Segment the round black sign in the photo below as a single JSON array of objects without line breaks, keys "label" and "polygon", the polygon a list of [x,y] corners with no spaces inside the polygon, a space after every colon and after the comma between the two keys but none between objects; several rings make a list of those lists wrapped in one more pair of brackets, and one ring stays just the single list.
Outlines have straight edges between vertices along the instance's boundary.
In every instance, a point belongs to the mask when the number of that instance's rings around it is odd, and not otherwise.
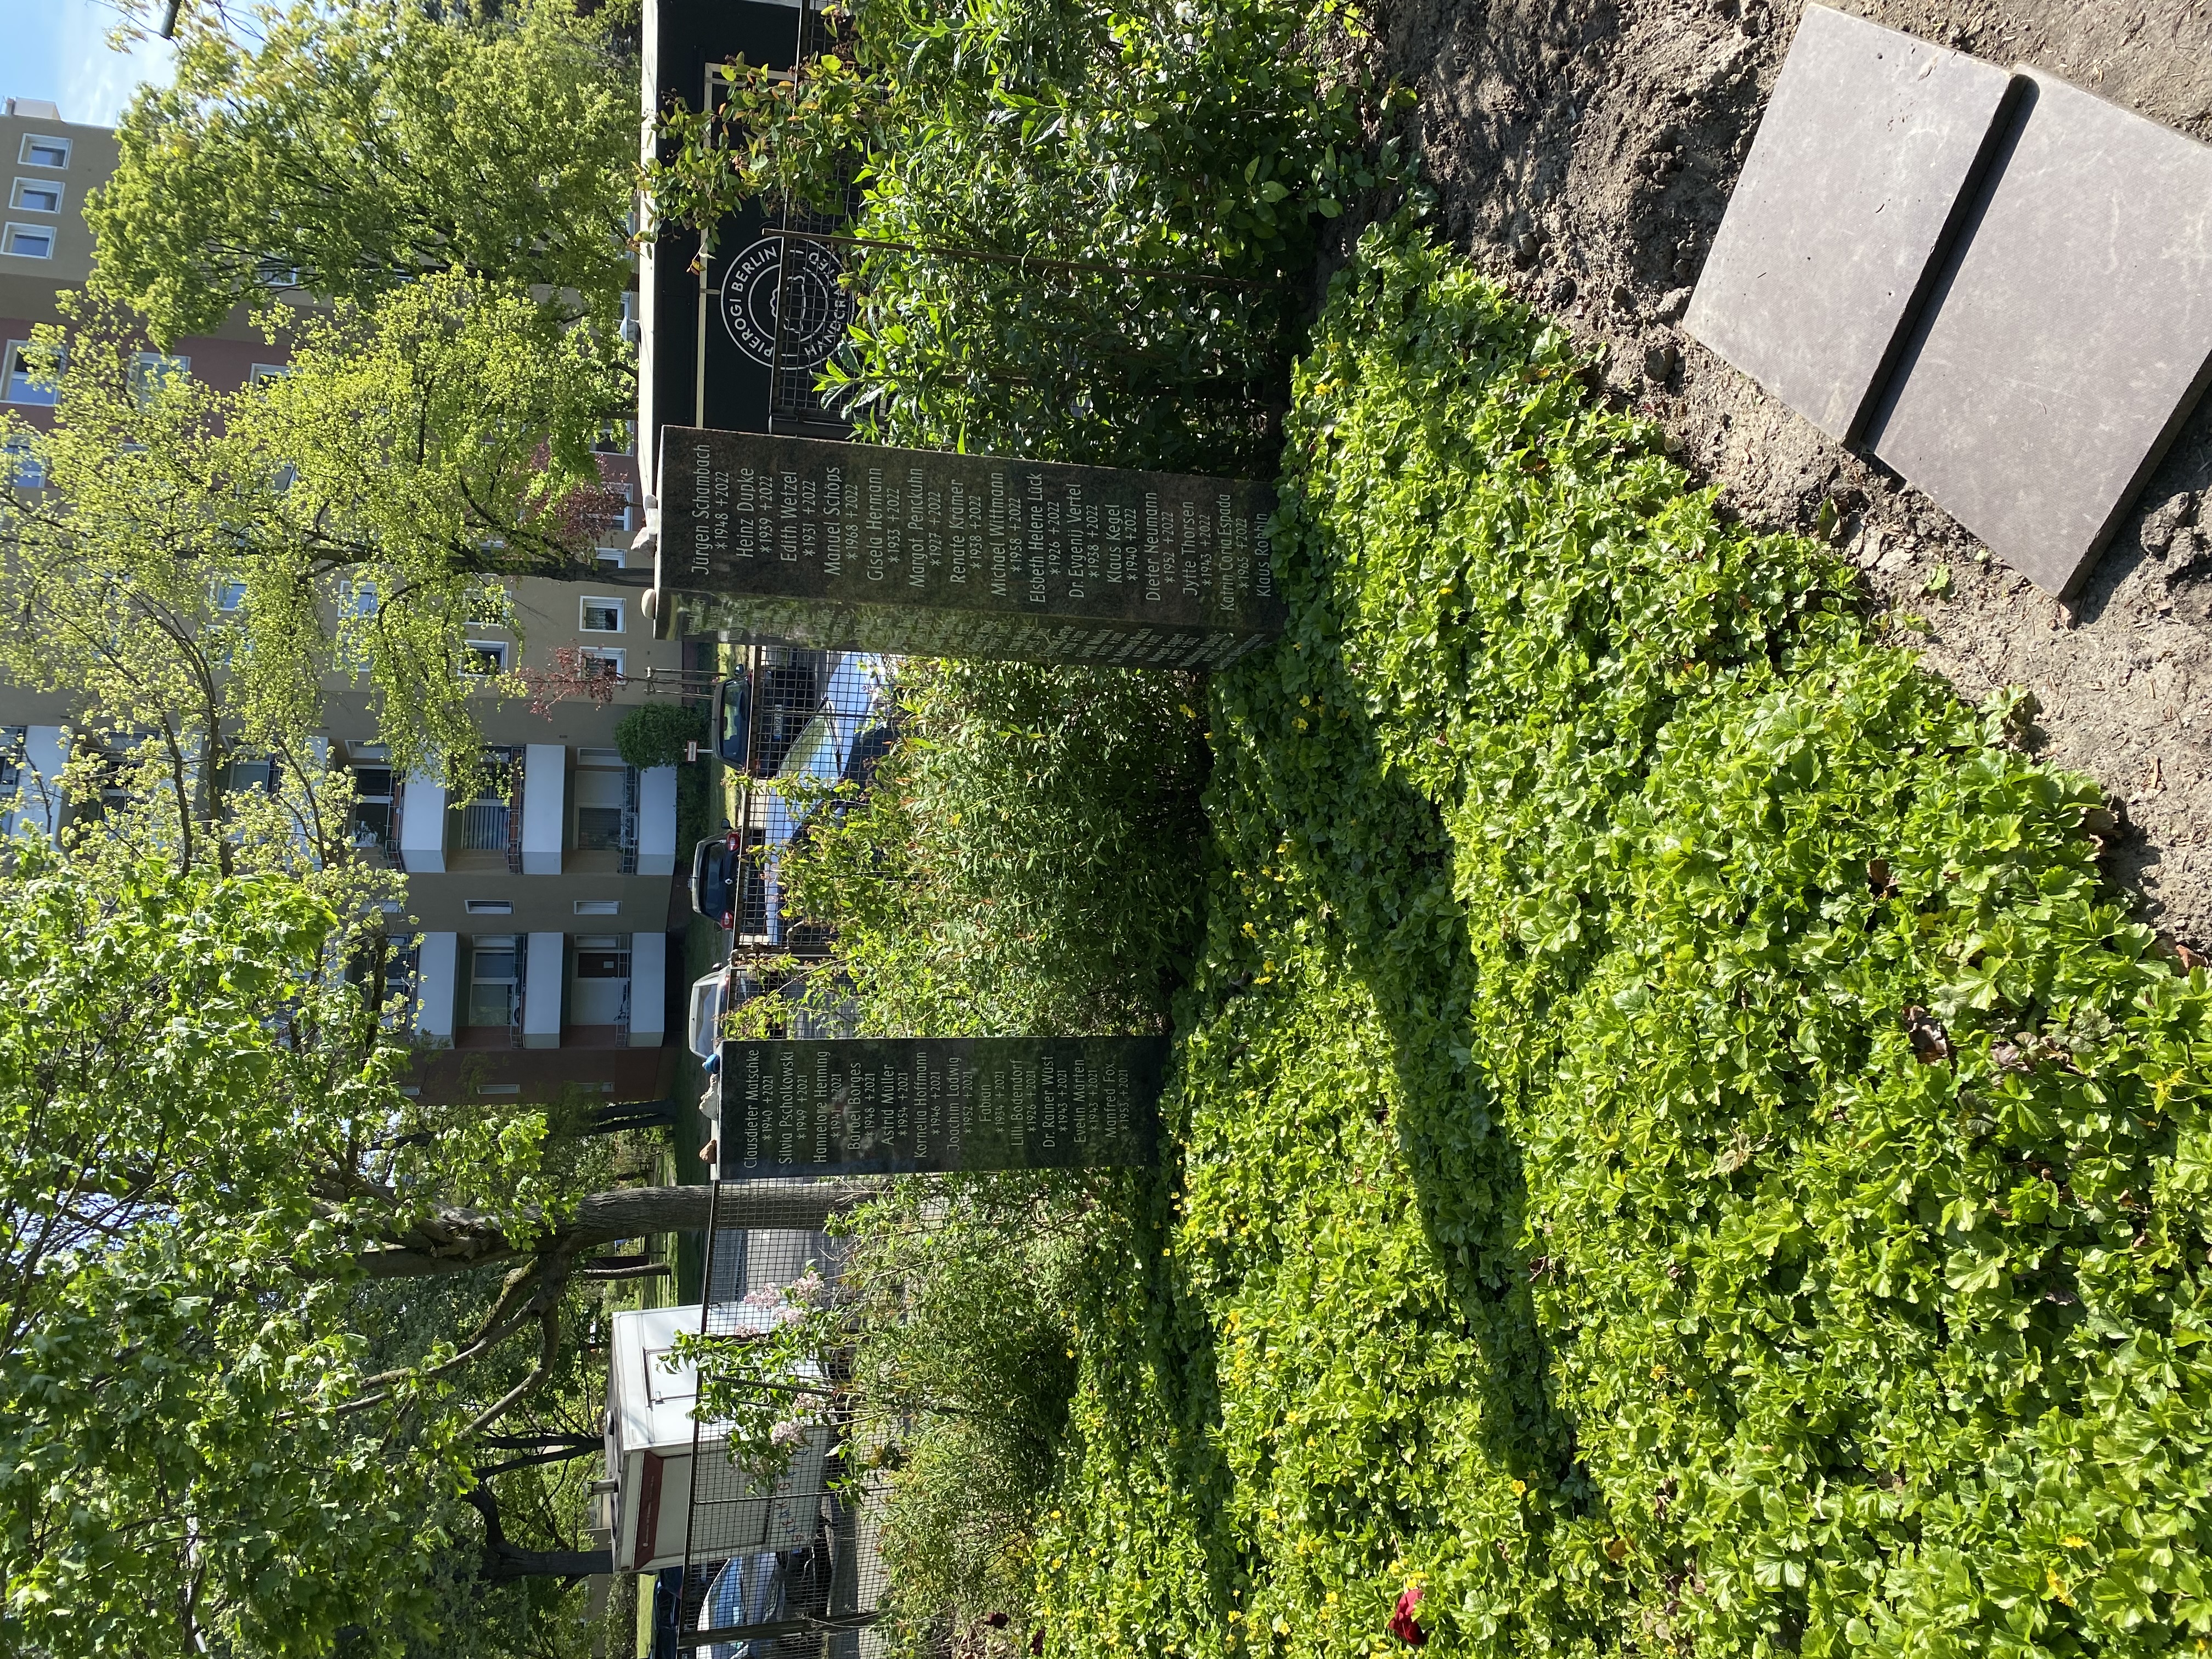
[{"label": "round black sign", "polygon": [[[785,367],[813,369],[824,363],[846,331],[853,313],[851,295],[839,283],[842,268],[835,252],[821,245],[792,240],[784,281],[795,307],[783,343]],[[784,262],[783,239],[769,233],[738,254],[727,267],[718,298],[721,319],[732,339],[744,354],[764,367],[772,364],[778,327],[778,273]]]}]

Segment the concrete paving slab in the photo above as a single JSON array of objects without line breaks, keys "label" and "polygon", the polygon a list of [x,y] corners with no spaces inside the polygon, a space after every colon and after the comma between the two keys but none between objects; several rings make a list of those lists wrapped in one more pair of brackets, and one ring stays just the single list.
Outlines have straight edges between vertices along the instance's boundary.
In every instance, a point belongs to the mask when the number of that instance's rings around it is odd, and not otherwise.
[{"label": "concrete paving slab", "polygon": [[1968,221],[1867,434],[1866,445],[2039,586],[2062,597],[2079,586],[2212,376],[2212,149],[2041,72],[2023,70],[2030,87],[1992,168],[1986,193]]},{"label": "concrete paving slab", "polygon": [[1825,7],[1808,4],[1685,317],[1687,331],[1832,437],[1848,441],[1862,425],[1997,135],[2014,77],[2007,70]]}]

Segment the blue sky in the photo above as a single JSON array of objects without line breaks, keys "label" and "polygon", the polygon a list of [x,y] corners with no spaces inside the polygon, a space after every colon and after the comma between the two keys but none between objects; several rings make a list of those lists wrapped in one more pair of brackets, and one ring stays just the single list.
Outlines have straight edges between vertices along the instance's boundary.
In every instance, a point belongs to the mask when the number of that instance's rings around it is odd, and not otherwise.
[{"label": "blue sky", "polygon": [[137,86],[145,80],[167,78],[171,49],[165,41],[147,41],[129,55],[111,51],[104,39],[118,18],[114,8],[88,0],[0,0],[0,96],[45,99],[57,104],[65,122],[111,125]]}]

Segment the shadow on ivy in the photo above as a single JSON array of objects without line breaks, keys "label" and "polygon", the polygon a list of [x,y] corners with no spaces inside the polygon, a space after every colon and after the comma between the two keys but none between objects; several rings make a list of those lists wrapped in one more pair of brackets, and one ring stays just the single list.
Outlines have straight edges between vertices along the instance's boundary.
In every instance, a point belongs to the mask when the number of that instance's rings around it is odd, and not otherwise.
[{"label": "shadow on ivy", "polygon": [[1578,1513],[1595,1492],[1577,1460],[1572,1425],[1556,1401],[1548,1345],[1535,1317],[1528,1255],[1520,1243],[1527,1195],[1520,1150],[1507,1133],[1495,1092],[1473,1064],[1469,1039],[1475,967],[1464,916],[1452,892],[1452,844],[1436,806],[1384,766],[1359,687],[1344,666],[1340,631],[1322,603],[1298,607],[1294,635],[1224,685],[1248,726],[1238,784],[1265,805],[1290,842],[1302,876],[1322,896],[1391,1038],[1399,1097],[1395,1128],[1432,1259],[1483,1358],[1480,1384],[1483,1444],[1499,1468],[1550,1496],[1555,1507]]},{"label": "shadow on ivy", "polygon": [[1237,1533],[1228,1501],[1235,1478],[1222,1449],[1222,1413],[1215,1340],[1206,1301],[1170,1255],[1183,1179],[1181,1160],[1173,1154],[1183,1126],[1170,1121],[1161,1137],[1168,1156],[1158,1169],[1127,1171],[1116,1178],[1109,1206],[1121,1223],[1091,1283],[1097,1299],[1087,1317],[1122,1327],[1091,1346],[1092,1381],[1105,1421],[1129,1425],[1127,1443],[1152,1450],[1158,1445],[1139,1425],[1158,1422],[1164,1433],[1172,1488],[1185,1504],[1184,1520],[1204,1557],[1206,1607],[1187,1609],[1196,1620],[1221,1631],[1239,1593],[1253,1583],[1255,1567]]}]

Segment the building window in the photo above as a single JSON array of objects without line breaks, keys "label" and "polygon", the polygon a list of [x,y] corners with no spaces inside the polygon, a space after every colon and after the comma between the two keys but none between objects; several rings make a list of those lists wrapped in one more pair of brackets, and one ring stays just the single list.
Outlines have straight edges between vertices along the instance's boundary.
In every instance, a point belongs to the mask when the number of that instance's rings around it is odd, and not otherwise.
[{"label": "building window", "polygon": [[275,365],[257,363],[251,366],[248,379],[248,385],[258,385],[289,375],[292,372],[289,365]]},{"label": "building window", "polygon": [[226,785],[233,792],[251,791],[268,794],[276,793],[279,773],[277,763],[270,757],[234,759],[226,768]]},{"label": "building window", "polygon": [[352,769],[355,793],[353,816],[353,844],[357,849],[391,852],[393,838],[394,779],[391,767],[358,764]]},{"label": "building window", "polygon": [[66,168],[70,162],[72,141],[68,138],[27,133],[22,141],[20,155],[20,161],[25,165],[60,169]]},{"label": "building window", "polygon": [[575,976],[580,979],[624,979],[630,975],[630,954],[626,939],[619,935],[605,936],[579,936],[576,940]]},{"label": "building window", "polygon": [[12,256],[28,258],[46,259],[52,258],[56,232],[52,227],[9,222],[0,234],[0,251]]},{"label": "building window", "polygon": [[593,447],[596,453],[629,455],[635,451],[635,424],[628,420],[604,423],[594,441]]},{"label": "building window", "polygon": [[465,676],[474,678],[489,678],[504,673],[507,667],[509,647],[507,642],[471,639],[465,641],[462,671]]},{"label": "building window", "polygon": [[588,677],[620,680],[624,675],[625,652],[620,649],[600,647],[581,647],[580,653],[581,662],[580,672]]},{"label": "building window", "polygon": [[586,595],[580,599],[580,631],[618,634],[624,631],[624,602],[619,598]]},{"label": "building window", "polygon": [[611,569],[620,570],[626,568],[626,551],[623,548],[602,546],[594,549],[594,556],[597,562]]},{"label": "building window", "polygon": [[515,935],[479,937],[471,940],[471,972],[466,1023],[472,1026],[501,1026],[512,1024],[515,1014],[520,973],[519,940]]},{"label": "building window", "polygon": [[378,611],[379,594],[376,582],[347,580],[340,584],[339,602],[342,617],[349,620],[368,620],[374,617]]},{"label": "building window", "polygon": [[245,584],[235,580],[223,580],[215,583],[215,599],[218,611],[226,615],[235,614],[244,607],[246,592]]},{"label": "building window", "polygon": [[626,1026],[629,1021],[631,960],[629,938],[620,935],[580,935],[574,940],[573,977],[568,997],[572,1022],[578,1026]]},{"label": "building window", "polygon": [[574,847],[579,852],[623,852],[635,842],[635,787],[632,773],[626,766],[580,764],[573,777],[573,793],[575,799]]},{"label": "building window", "polygon": [[515,1083],[483,1083],[476,1085],[475,1093],[480,1097],[518,1097],[521,1091],[521,1085]]},{"label": "building window", "polygon": [[18,435],[6,440],[0,447],[0,481],[21,489],[42,489],[46,480],[43,464],[33,453],[31,441],[27,437]]},{"label": "building window", "polygon": [[19,791],[28,728],[19,726],[0,726],[0,797],[12,797]]},{"label": "building window", "polygon": [[574,902],[574,914],[577,915],[617,915],[620,911],[620,901],[613,899],[579,899]]},{"label": "building window", "polygon": [[14,180],[9,205],[13,210],[52,214],[59,212],[64,188],[59,181],[17,178]]},{"label": "building window", "polygon": [[464,902],[465,912],[470,915],[513,915],[512,901],[470,899]]},{"label": "building window", "polygon": [[60,362],[49,354],[34,351],[29,342],[18,340],[7,342],[5,347],[5,400],[15,404],[51,406],[58,403]]},{"label": "building window", "polygon": [[190,356],[170,356],[151,351],[137,353],[131,367],[129,382],[132,396],[143,407],[162,390],[184,378],[190,372]]}]

